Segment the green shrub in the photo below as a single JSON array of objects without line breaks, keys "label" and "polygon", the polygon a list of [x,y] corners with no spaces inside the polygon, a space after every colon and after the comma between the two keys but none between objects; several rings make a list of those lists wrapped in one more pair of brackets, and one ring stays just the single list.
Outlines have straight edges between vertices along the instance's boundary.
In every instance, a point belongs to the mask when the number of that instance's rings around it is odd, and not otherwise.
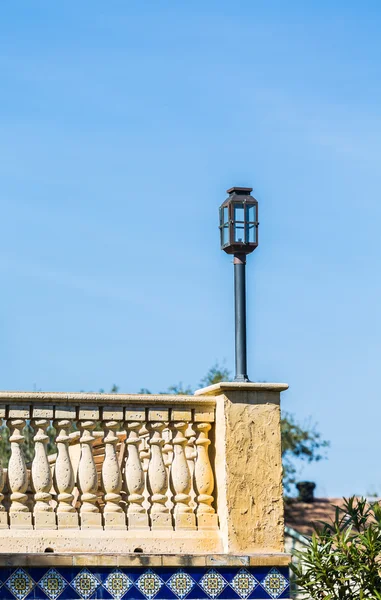
[{"label": "green shrub", "polygon": [[337,600],[341,599],[362,600],[368,599],[381,600],[381,506],[377,503],[354,497],[345,500],[342,508],[336,507],[335,519],[330,523],[322,523],[317,526],[307,547],[303,550],[294,552],[298,562],[291,566],[297,585],[306,598],[321,600]]}]

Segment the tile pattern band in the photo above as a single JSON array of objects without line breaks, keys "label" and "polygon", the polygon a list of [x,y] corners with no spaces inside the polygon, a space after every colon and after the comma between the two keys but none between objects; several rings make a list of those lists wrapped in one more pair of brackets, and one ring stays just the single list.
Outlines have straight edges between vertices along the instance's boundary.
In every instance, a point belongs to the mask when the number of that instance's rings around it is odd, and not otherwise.
[{"label": "tile pattern band", "polygon": [[150,568],[132,567],[121,568],[101,567],[16,567],[10,568],[0,567],[0,600],[181,600],[217,600],[285,599],[290,597],[289,572],[288,567],[172,567],[154,567]]}]

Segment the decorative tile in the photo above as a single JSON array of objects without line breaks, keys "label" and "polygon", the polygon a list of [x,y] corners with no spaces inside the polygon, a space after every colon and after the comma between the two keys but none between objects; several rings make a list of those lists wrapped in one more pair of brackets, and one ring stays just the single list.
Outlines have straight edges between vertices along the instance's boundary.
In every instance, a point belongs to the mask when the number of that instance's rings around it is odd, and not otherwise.
[{"label": "decorative tile", "polygon": [[277,569],[273,568],[261,582],[261,585],[266,592],[274,599],[278,598],[288,586],[289,584],[287,580]]},{"label": "decorative tile", "polygon": [[35,585],[34,581],[27,572],[20,568],[15,571],[12,574],[8,579],[5,584],[14,596],[19,600],[23,600],[28,595]]},{"label": "decorative tile", "polygon": [[267,599],[278,600],[288,594],[289,588],[288,568],[237,566],[233,567],[220,565],[192,567],[159,567],[127,566],[123,567],[95,566],[54,566],[50,567],[12,567],[0,566],[0,599],[6,596],[14,600],[70,600],[75,597],[79,600],[93,600],[98,599],[121,600],[134,599],[138,597],[142,600],[188,600],[195,598],[206,600],[223,600],[234,597],[239,600],[250,600],[254,597],[259,600]]},{"label": "decorative tile", "polygon": [[80,596],[85,600],[87,600],[95,591],[99,587],[100,583],[98,579],[90,572],[86,569],[84,569],[72,580],[71,585]]},{"label": "decorative tile", "polygon": [[199,582],[199,584],[208,596],[213,599],[217,597],[222,591],[226,587],[227,583],[220,573],[212,569],[203,575]]},{"label": "decorative tile", "polygon": [[109,574],[106,579],[102,584],[115,600],[120,600],[132,585],[132,580],[125,574],[119,570],[117,570]]},{"label": "decorative tile", "polygon": [[252,592],[259,583],[257,579],[249,572],[245,569],[241,569],[233,578],[230,584],[232,588],[241,598],[246,599]]},{"label": "decorative tile", "polygon": [[194,581],[190,575],[182,571],[178,571],[173,575],[170,578],[166,583],[166,586],[173,591],[174,594],[181,600],[183,600],[189,593],[195,585]]},{"label": "decorative tile", "polygon": [[50,600],[56,600],[67,586],[68,584],[62,576],[57,570],[52,568],[42,577],[38,584],[39,587],[43,590]]},{"label": "decorative tile", "polygon": [[164,583],[162,579],[156,574],[152,571],[148,570],[139,577],[135,583],[135,585],[142,593],[148,600],[150,600],[154,598]]}]

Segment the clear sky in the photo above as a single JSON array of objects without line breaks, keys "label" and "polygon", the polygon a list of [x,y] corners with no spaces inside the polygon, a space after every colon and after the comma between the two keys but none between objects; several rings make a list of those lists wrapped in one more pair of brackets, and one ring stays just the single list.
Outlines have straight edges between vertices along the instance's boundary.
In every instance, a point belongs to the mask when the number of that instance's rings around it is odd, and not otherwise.
[{"label": "clear sky", "polygon": [[233,269],[230,258],[218,249],[218,207],[232,185],[252,186],[259,202],[260,246],[248,261],[249,376],[252,380],[287,381],[291,389],[283,395],[283,408],[304,421],[311,419],[330,442],[329,460],[304,468],[300,477],[317,481],[319,495],[381,494],[380,433],[381,285],[380,281],[381,171],[381,6],[379,1],[200,1],[99,1],[63,2],[14,0],[0,3],[0,180],[2,213],[0,242],[1,310],[0,387],[4,389],[67,391],[109,389],[114,382],[125,392],[136,392],[143,387],[159,392],[179,380],[194,387],[216,359],[234,368]]}]

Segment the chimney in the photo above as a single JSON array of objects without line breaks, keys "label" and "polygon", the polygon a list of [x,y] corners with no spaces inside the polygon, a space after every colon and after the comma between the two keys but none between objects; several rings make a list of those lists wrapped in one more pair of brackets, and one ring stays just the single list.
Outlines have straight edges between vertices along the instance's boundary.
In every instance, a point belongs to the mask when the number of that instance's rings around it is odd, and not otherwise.
[{"label": "chimney", "polygon": [[304,481],[296,484],[296,486],[299,492],[298,500],[302,502],[304,502],[309,503],[314,501],[314,490],[316,486],[317,485],[313,482],[308,481]]}]

